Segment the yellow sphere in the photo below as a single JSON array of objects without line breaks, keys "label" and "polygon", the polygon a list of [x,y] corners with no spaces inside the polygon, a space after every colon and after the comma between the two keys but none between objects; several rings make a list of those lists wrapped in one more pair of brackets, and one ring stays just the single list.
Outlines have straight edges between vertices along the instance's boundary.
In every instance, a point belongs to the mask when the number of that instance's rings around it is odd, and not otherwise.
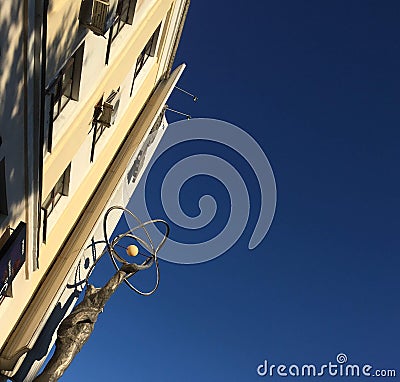
[{"label": "yellow sphere", "polygon": [[137,255],[139,251],[138,247],[135,245],[129,245],[126,250],[126,251],[129,256],[137,256]]}]

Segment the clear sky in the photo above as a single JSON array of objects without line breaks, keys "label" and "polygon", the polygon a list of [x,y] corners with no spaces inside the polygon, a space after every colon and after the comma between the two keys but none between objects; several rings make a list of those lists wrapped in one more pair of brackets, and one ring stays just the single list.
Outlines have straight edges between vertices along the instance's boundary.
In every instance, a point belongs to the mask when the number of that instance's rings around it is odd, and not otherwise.
[{"label": "clear sky", "polygon": [[[350,363],[369,364],[381,369],[396,369],[399,375],[400,210],[399,150],[400,138],[400,2],[392,0],[291,0],[244,2],[208,1],[192,1],[175,64],[186,62],[188,67],[180,81],[180,86],[199,95],[197,104],[178,92],[169,102],[170,106],[198,117],[216,118],[233,123],[251,134],[268,156],[276,178],[278,201],[274,221],[264,241],[252,252],[246,247],[257,218],[255,209],[241,239],[225,255],[204,264],[187,266],[161,262],[161,283],[156,295],[144,298],[123,287],[117,291],[98,320],[93,335],[62,378],[66,381],[233,381],[282,380],[279,376],[260,378],[256,367],[266,360],[274,364],[322,364],[335,361],[338,353],[346,353]],[[196,211],[198,198],[189,187],[181,202],[190,214]],[[212,189],[226,197],[215,182],[206,187],[202,178],[197,190]],[[105,261],[95,273],[110,274]],[[223,219],[227,201],[219,201]],[[190,232],[180,233],[185,239],[190,240]],[[173,157],[164,163],[167,167],[173,165]],[[171,121],[176,117],[168,111],[167,116]],[[326,376],[315,380],[333,380]]]}]

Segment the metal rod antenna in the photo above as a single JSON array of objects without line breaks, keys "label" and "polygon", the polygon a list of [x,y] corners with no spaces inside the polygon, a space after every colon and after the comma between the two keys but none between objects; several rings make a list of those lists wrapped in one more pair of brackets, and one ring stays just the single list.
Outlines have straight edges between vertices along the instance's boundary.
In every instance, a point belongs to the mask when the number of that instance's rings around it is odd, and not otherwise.
[{"label": "metal rod antenna", "polygon": [[196,102],[198,99],[198,97],[183,89],[177,86],[175,86],[175,88],[184,93],[192,97],[194,102]]},{"label": "metal rod antenna", "polygon": [[167,106],[166,109],[167,110],[171,111],[178,114],[185,116],[187,119],[191,119],[191,115],[185,113],[172,109]]}]

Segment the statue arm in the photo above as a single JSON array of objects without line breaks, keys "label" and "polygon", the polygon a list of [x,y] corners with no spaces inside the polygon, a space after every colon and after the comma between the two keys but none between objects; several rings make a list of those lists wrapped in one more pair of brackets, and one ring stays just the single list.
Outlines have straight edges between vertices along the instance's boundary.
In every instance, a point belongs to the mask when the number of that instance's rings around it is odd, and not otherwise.
[{"label": "statue arm", "polygon": [[102,309],[105,304],[118,287],[126,278],[130,277],[139,271],[149,268],[152,264],[154,260],[150,259],[142,264],[131,263],[123,264],[121,268],[117,271],[103,287],[95,293],[94,301],[95,305],[100,305]]},{"label": "statue arm", "polygon": [[95,293],[93,295],[93,303],[98,306],[98,305],[102,305],[99,307],[103,308],[106,303],[114,292],[115,292],[118,287],[124,280],[126,276],[126,273],[120,270],[114,274],[106,284]]}]

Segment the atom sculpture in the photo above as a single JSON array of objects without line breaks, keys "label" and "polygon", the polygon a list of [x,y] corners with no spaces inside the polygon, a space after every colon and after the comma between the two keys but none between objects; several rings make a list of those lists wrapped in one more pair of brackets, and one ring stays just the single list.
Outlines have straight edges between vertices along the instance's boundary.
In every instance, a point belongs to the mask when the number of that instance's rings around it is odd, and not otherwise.
[{"label": "atom sculpture", "polygon": [[[157,254],[165,242],[169,234],[169,227],[168,223],[160,219],[151,220],[143,223],[129,210],[120,206],[113,206],[107,210],[103,222],[104,243],[106,247],[102,253],[89,270],[85,280],[86,286],[85,294],[83,299],[61,323],[57,331],[56,348],[54,353],[41,374],[35,378],[33,382],[53,382],[58,381],[82,347],[87,341],[94,330],[94,326],[100,313],[111,296],[123,282],[131,289],[142,296],[148,296],[154,293],[158,288],[160,275]],[[102,288],[96,288],[87,282],[96,264],[107,251],[115,268],[116,272]],[[129,215],[136,221],[137,225],[126,232],[119,235],[110,240],[107,231],[107,219],[113,210],[121,210]],[[150,268],[154,263],[156,270],[156,282],[154,288],[148,292],[141,291],[132,285],[128,279],[136,273]],[[149,256],[139,253],[139,249],[134,243],[127,246],[126,253],[132,257],[142,254],[146,259],[140,264],[129,262],[119,255],[115,247],[120,245],[120,241],[125,238],[139,244],[149,252]],[[166,226],[164,236],[158,246],[154,246],[146,226],[150,224],[159,224]],[[135,233],[140,230],[144,232],[146,239],[141,238]]]}]

